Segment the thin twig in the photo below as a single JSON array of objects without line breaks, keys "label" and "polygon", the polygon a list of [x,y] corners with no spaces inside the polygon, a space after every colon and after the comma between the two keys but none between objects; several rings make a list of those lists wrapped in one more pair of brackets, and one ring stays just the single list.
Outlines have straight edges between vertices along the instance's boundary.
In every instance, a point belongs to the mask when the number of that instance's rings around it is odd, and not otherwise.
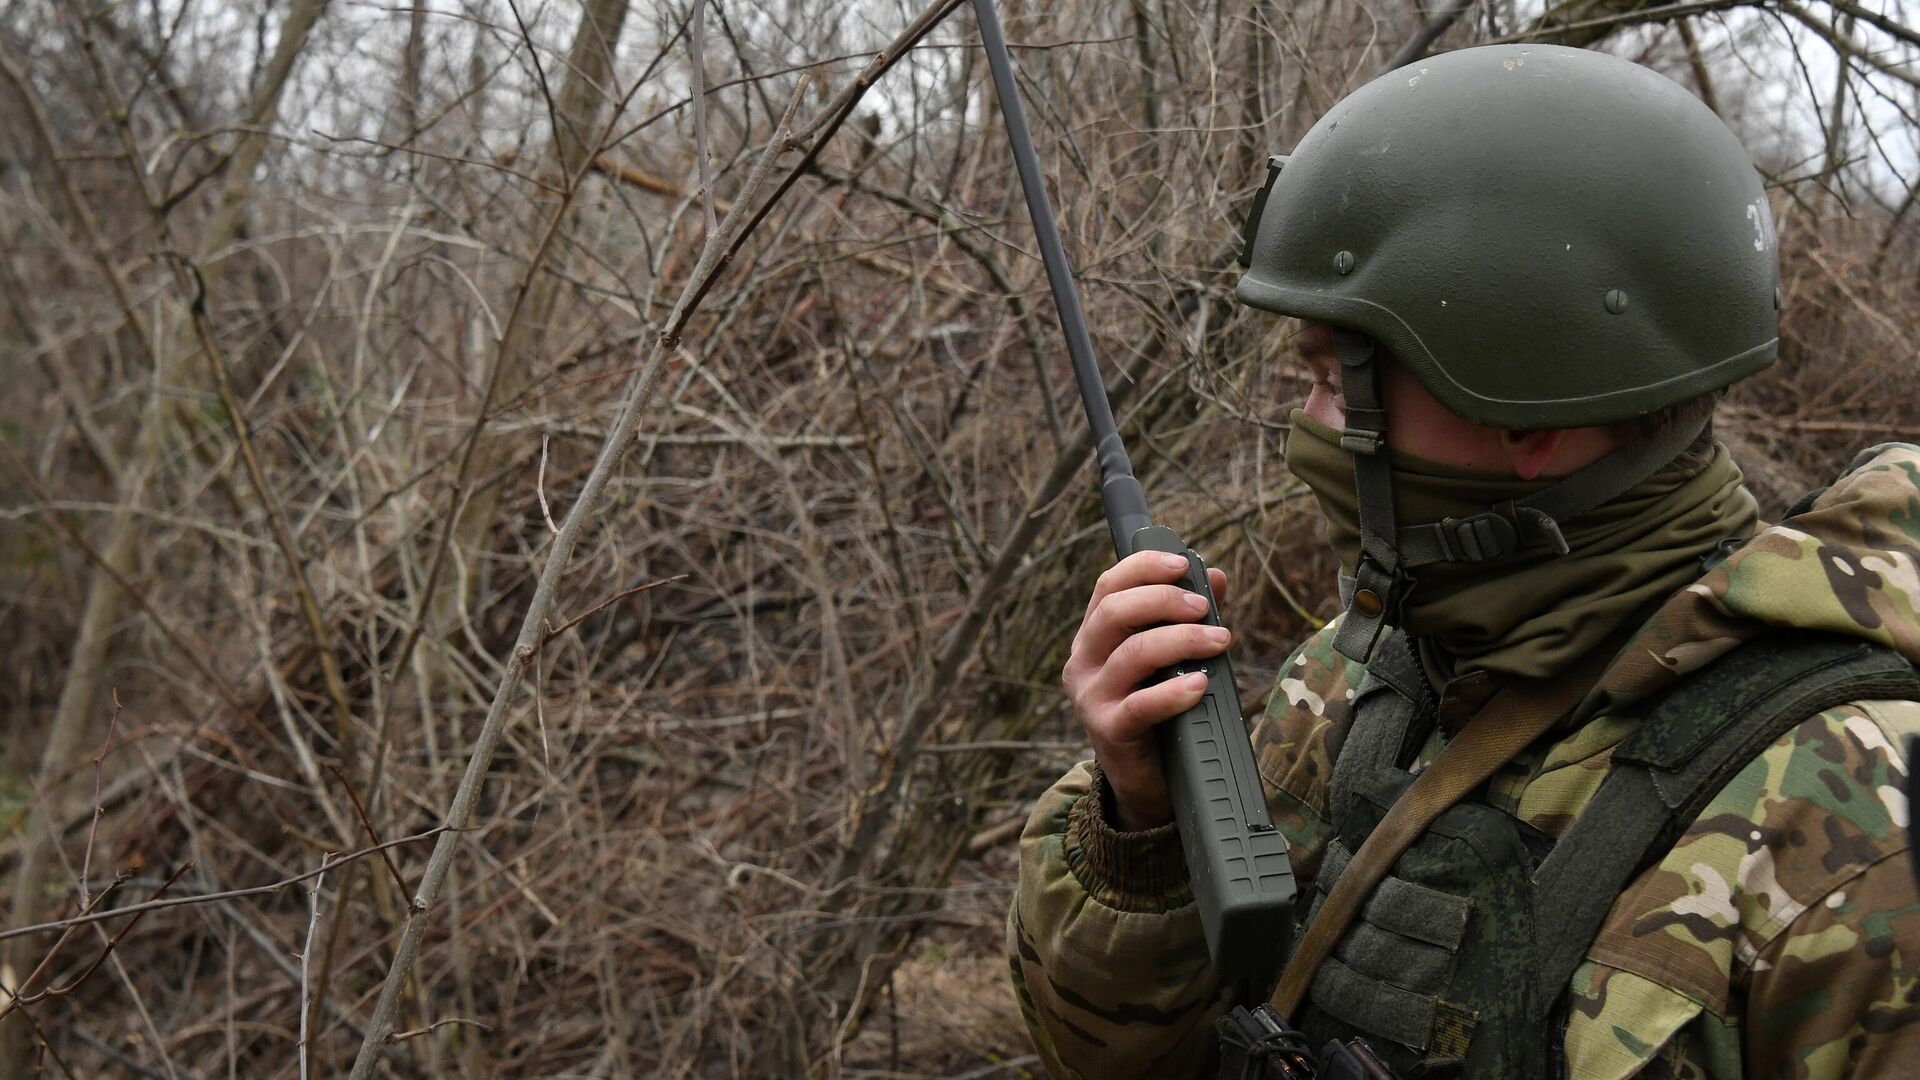
[{"label": "thin twig", "polygon": [[1542,22],[1524,30],[1475,44],[1500,44],[1519,43],[1558,38],[1566,35],[1598,30],[1607,31],[1631,25],[1665,22],[1694,15],[1752,6],[1760,6],[1761,0],[1693,0],[1687,2],[1636,9],[1625,13],[1566,23]]},{"label": "thin twig", "polygon": [[1920,76],[1906,70],[1906,65],[1893,63],[1881,59],[1876,50],[1865,49],[1849,34],[1822,20],[1805,8],[1791,0],[1774,0],[1780,10],[1803,24],[1828,43],[1837,52],[1843,74],[1851,60],[1857,60],[1882,73],[1920,90]]},{"label": "thin twig", "polygon": [[397,1043],[430,1033],[443,1027],[455,1025],[463,1025],[475,1027],[490,1033],[494,1029],[489,1025],[480,1021],[467,1018],[453,1017],[437,1021],[427,1026],[391,1034],[386,1040],[390,1043]]},{"label": "thin twig", "polygon": [[542,640],[543,644],[549,641],[577,625],[585,619],[626,598],[661,586],[686,580],[689,575],[683,573],[672,577],[635,586],[607,598],[581,614],[557,627],[550,629]]},{"label": "thin twig", "polygon": [[703,208],[708,237],[717,236],[719,227],[716,211],[706,102],[704,45],[705,31],[705,0],[693,0],[690,16],[689,49],[690,56],[692,113],[695,136],[695,151],[700,189],[699,196]]},{"label": "thin twig", "polygon": [[[818,132],[806,154],[775,189],[743,228],[735,232],[723,255],[717,261],[719,270],[729,265],[752,233],[803,174],[808,172],[826,146],[878,78],[887,71],[916,43],[933,29],[965,0],[940,0],[927,9],[891,44],[802,132],[802,136]],[[717,280],[718,272],[712,272],[698,279],[697,288],[679,304],[663,335],[671,343],[676,343],[685,324]]]},{"label": "thin twig", "polygon": [[[5,1007],[0,1009],[0,1018],[18,1009],[24,1013],[26,1005],[37,999],[27,996],[31,988],[50,967],[74,932],[78,929],[77,925],[70,925],[63,928],[61,935],[46,951],[36,965],[16,987],[9,987],[0,982],[0,992],[6,993],[9,999]],[[128,880],[128,874],[123,871],[82,909],[81,915],[91,915],[119,888]]]},{"label": "thin twig", "polygon": [[536,491],[543,518],[551,534],[557,535],[558,529],[552,517],[545,490],[545,478],[548,456],[549,436],[542,433],[539,466],[537,476]]},{"label": "thin twig", "polygon": [[[370,841],[376,846],[382,843],[381,838],[369,818],[364,804],[359,794],[341,770],[329,762],[326,767],[334,776],[348,793],[360,822]],[[408,887],[388,851],[381,847],[379,853],[401,895],[405,895]]]},{"label": "thin twig", "polygon": [[91,877],[91,866],[99,821],[104,814],[104,808],[101,797],[104,760],[111,751],[115,732],[123,707],[118,696],[118,687],[113,687],[110,692],[114,707],[105,739],[101,750],[94,760],[95,774],[94,796],[92,801],[93,811],[90,822],[79,883],[79,890],[83,908],[90,903],[89,884]]},{"label": "thin twig", "polygon": [[321,890],[323,886],[326,857],[322,856],[323,871],[314,878],[309,891],[310,910],[305,939],[300,955],[300,1002],[298,1056],[300,1080],[308,1080],[310,1060],[310,962],[315,930],[319,919]]},{"label": "thin twig", "polygon": [[1920,30],[1906,26],[1884,15],[1847,0],[1822,0],[1829,6],[1861,21],[1867,22],[1883,32],[1911,46],[1920,47]]},{"label": "thin twig", "polygon": [[323,860],[318,868],[265,885],[183,897],[150,901],[102,912],[92,912],[68,918],[0,931],[1,940],[60,930],[101,921],[122,915],[182,906],[219,902],[271,894],[324,873],[333,868],[377,852],[426,840],[453,831],[445,824],[425,831]]},{"label": "thin twig", "polygon": [[155,889],[149,902],[111,911],[84,914],[69,921],[70,927],[123,914],[130,915],[128,921],[108,939],[102,950],[84,969],[65,984],[34,993],[15,992],[5,1007],[0,1009],[0,1019],[4,1019],[12,1010],[53,998],[69,996],[99,968],[140,921],[146,912],[165,902],[158,900],[195,864],[189,859]]}]

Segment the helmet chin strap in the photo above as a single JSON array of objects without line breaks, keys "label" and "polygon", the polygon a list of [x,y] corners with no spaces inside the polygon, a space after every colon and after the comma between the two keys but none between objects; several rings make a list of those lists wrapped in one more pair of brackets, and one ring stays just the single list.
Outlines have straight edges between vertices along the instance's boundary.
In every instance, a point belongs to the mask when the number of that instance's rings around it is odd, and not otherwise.
[{"label": "helmet chin strap", "polygon": [[1341,582],[1347,613],[1334,640],[1335,649],[1347,658],[1364,663],[1369,659],[1388,619],[1396,610],[1407,585],[1397,542],[1398,533],[1386,441],[1386,414],[1380,398],[1376,344],[1370,336],[1335,327],[1332,348],[1341,366],[1346,425],[1340,446],[1354,456],[1362,550],[1349,587]]},{"label": "helmet chin strap", "polygon": [[1341,366],[1346,423],[1340,445],[1354,456],[1361,542],[1360,559],[1352,575],[1341,574],[1341,596],[1347,608],[1333,645],[1345,657],[1363,663],[1369,660],[1385,627],[1396,619],[1413,583],[1410,569],[1442,562],[1488,562],[1545,548],[1563,556],[1569,551],[1561,526],[1627,492],[1679,455],[1707,424],[1672,425],[1653,438],[1634,440],[1538,492],[1521,499],[1502,502],[1477,515],[1403,527],[1397,525],[1386,436],[1386,414],[1380,397],[1377,346],[1370,336],[1335,327],[1333,349]]}]

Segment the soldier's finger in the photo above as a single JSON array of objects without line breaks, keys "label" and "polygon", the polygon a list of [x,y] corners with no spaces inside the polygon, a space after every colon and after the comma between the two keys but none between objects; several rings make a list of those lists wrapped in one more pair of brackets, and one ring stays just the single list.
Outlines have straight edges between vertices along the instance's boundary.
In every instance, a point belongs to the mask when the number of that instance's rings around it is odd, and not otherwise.
[{"label": "soldier's finger", "polygon": [[1207,682],[1206,675],[1195,673],[1136,690],[1120,702],[1110,713],[1109,732],[1113,741],[1124,743],[1146,738],[1154,727],[1182,713],[1197,703],[1205,692]]},{"label": "soldier's finger", "polygon": [[1165,584],[1180,580],[1188,567],[1184,557],[1163,552],[1144,550],[1134,553],[1116,563],[1103,572],[1096,581],[1086,612],[1089,616],[1106,596],[1123,589],[1150,584]]},{"label": "soldier's finger", "polygon": [[1228,587],[1228,579],[1223,570],[1209,567],[1207,572],[1211,589],[1217,605],[1223,607],[1227,602],[1229,594]]},{"label": "soldier's finger", "polygon": [[1207,612],[1205,598],[1176,585],[1147,585],[1133,587],[1109,594],[1086,618],[1073,650],[1087,661],[1101,664],[1129,636],[1156,625],[1197,621]]},{"label": "soldier's finger", "polygon": [[1177,624],[1144,630],[1129,637],[1115,650],[1093,682],[1093,689],[1099,700],[1116,700],[1129,695],[1157,672],[1182,661],[1202,659],[1216,655],[1227,649],[1231,634],[1223,627],[1188,624]]}]

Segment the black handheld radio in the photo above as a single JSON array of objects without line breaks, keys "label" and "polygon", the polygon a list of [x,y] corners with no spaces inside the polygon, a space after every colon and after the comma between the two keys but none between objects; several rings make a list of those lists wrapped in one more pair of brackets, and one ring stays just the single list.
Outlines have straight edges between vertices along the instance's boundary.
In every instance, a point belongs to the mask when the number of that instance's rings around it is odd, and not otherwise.
[{"label": "black handheld radio", "polygon": [[[1195,707],[1159,726],[1160,745],[1179,836],[1211,958],[1223,985],[1241,985],[1262,996],[1283,952],[1296,885],[1283,836],[1274,830],[1263,794],[1228,657],[1224,654],[1208,660],[1189,662],[1161,674],[1163,678],[1204,670],[1209,679],[1207,692]],[[1016,165],[1095,444],[1101,475],[1103,505],[1118,558],[1145,549],[1184,555],[1189,566],[1182,586],[1208,599],[1207,624],[1220,624],[1203,561],[1169,528],[1153,523],[1119,434],[1096,362],[1068,263],[1043,184],[993,0],[972,0]]]}]

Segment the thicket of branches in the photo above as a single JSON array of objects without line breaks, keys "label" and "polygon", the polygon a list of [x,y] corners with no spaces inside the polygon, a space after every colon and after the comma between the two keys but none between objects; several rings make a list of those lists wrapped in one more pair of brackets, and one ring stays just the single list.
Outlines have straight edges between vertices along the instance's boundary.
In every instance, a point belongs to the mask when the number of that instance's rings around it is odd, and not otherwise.
[{"label": "thicket of branches", "polygon": [[[0,10],[0,523],[0,1075],[275,1076],[357,1075],[1019,1075],[1032,1065],[997,955],[1018,826],[1033,795],[1082,752],[1056,674],[1091,580],[1110,556],[1052,313],[965,5],[564,2],[341,5],[322,0],[22,0]],[[1157,510],[1231,575],[1243,693],[1252,712],[1291,644],[1330,612],[1331,563],[1280,454],[1287,405],[1305,390],[1278,321],[1231,304],[1237,229],[1263,166],[1346,91],[1395,60],[1492,39],[1601,47],[1664,69],[1728,117],[1772,180],[1786,269],[1783,363],[1733,393],[1720,427],[1771,510],[1831,475],[1860,445],[1918,434],[1920,17],[1900,0],[1458,2],[1007,4],[1032,119],[1121,420]]]}]

